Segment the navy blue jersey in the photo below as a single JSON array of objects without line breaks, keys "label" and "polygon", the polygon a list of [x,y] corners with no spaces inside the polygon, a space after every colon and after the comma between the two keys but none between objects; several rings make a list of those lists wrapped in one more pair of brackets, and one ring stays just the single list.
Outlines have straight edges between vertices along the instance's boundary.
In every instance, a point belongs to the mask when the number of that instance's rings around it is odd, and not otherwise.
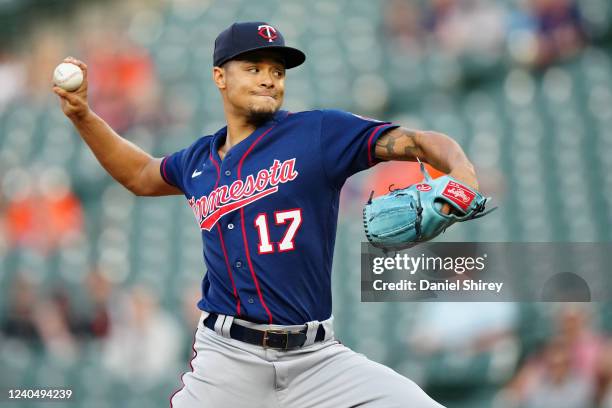
[{"label": "navy blue jersey", "polygon": [[230,149],[222,161],[218,153],[226,138],[227,128],[222,128],[213,135],[201,137],[188,147],[165,157],[159,168],[165,181],[183,191],[200,227],[204,246],[203,251],[207,272],[202,281],[202,298],[197,305],[202,310],[235,316],[256,322],[291,325],[330,318],[331,312],[331,273],[341,187],[348,177],[377,163],[374,154],[376,141],[384,131],[398,126],[335,110],[317,110],[295,113],[278,110],[273,119],[258,128],[244,140]]}]

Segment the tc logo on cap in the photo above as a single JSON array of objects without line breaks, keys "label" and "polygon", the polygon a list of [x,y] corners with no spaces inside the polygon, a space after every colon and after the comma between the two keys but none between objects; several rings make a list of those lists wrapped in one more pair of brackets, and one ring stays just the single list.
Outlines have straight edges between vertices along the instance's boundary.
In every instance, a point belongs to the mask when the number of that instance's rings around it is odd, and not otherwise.
[{"label": "tc logo on cap", "polygon": [[273,42],[277,37],[277,32],[275,28],[269,25],[261,25],[259,26],[258,27],[258,34],[269,42]]}]

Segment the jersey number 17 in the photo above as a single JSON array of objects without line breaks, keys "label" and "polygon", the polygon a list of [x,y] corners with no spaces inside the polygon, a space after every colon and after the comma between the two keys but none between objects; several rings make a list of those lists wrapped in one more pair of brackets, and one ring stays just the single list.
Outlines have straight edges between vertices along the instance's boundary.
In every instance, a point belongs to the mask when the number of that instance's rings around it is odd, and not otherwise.
[{"label": "jersey number 17", "polygon": [[[296,209],[274,212],[274,217],[276,225],[286,224],[289,223],[284,235],[278,245],[278,251],[283,252],[293,250],[295,249],[294,238],[302,222],[301,209]],[[270,240],[268,221],[266,213],[261,213],[257,215],[254,223],[259,235],[259,241],[258,250],[259,254],[274,253],[274,248],[273,244]]]}]

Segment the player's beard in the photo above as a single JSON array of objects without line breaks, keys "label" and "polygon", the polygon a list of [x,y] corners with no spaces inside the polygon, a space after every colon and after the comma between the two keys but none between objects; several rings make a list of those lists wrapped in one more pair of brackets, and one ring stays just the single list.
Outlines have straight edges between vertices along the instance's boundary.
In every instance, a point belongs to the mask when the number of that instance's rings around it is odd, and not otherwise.
[{"label": "player's beard", "polygon": [[263,110],[255,108],[249,108],[246,118],[247,123],[252,125],[256,127],[259,127],[273,118],[279,108],[269,109]]}]

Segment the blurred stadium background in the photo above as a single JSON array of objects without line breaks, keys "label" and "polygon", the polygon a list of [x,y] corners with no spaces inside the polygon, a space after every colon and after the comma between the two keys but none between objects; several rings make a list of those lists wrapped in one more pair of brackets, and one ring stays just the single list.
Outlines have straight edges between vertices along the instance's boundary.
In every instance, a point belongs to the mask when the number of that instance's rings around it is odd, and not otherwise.
[{"label": "blurred stadium background", "polygon": [[[90,66],[90,106],[125,137],[160,158],[225,125],[222,104],[210,77],[214,36],[235,20],[264,20],[280,27],[288,43],[306,50],[307,64],[288,72],[285,108],[295,111],[329,106],[396,122],[408,127],[434,129],[453,136],[476,164],[484,192],[494,196],[500,209],[485,220],[454,228],[441,238],[448,241],[609,242],[612,236],[612,4],[607,0],[339,0],[335,1],[227,0],[127,0],[121,1],[1,0],[0,9],[0,388],[63,387],[75,390],[75,407],[163,407],[180,383],[179,375],[187,369],[200,280],[204,272],[198,231],[191,212],[181,197],[137,198],[113,181],[103,170],[62,113],[50,85],[51,70],[68,54],[84,60]],[[359,247],[355,237],[363,237],[360,210],[371,188],[383,193],[390,183],[405,184],[419,177],[413,164],[387,163],[352,178],[344,189],[334,265],[334,311],[339,339],[350,346],[410,377],[449,408],[477,407],[573,408],[612,407],[612,348],[610,344],[612,309],[609,304],[492,303],[360,304]],[[1,396],[0,406],[25,407],[27,403],[10,404]]]}]

